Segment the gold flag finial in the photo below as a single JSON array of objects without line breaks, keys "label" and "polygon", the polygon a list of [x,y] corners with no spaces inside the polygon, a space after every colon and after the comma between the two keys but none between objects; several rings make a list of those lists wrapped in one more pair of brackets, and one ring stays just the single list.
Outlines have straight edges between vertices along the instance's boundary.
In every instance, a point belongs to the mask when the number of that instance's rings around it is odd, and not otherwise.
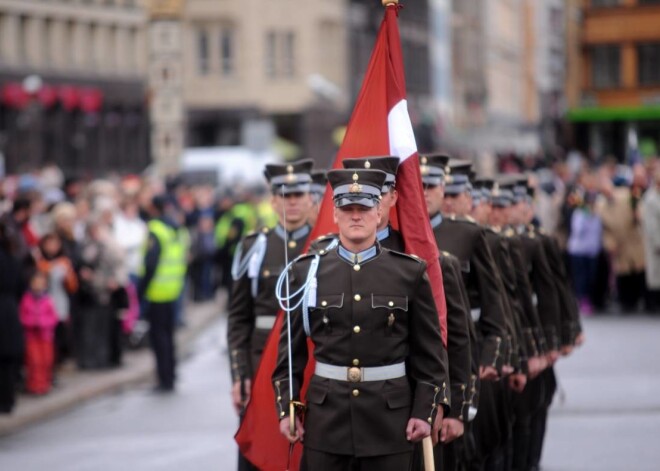
[{"label": "gold flag finial", "polygon": [[398,5],[400,1],[396,0],[382,0],[382,4],[385,8],[386,7],[390,5]]}]

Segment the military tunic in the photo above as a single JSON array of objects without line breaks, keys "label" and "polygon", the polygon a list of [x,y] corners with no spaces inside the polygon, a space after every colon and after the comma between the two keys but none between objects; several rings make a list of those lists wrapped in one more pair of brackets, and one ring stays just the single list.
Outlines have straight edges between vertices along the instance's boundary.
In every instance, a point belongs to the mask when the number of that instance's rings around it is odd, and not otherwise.
[{"label": "military tunic", "polygon": [[466,218],[450,216],[442,219],[436,226],[432,221],[433,229],[437,244],[440,250],[449,252],[459,259],[469,299],[471,314],[475,322],[480,348],[480,365],[496,367],[501,354],[506,331],[500,285],[496,266],[486,240],[485,230],[473,221]]},{"label": "military tunic", "polygon": [[[281,225],[272,230],[265,228],[261,232],[265,245],[265,252],[260,265],[256,259],[243,275],[233,282],[229,304],[228,327],[227,337],[231,358],[231,369],[233,382],[252,378],[256,370],[267,339],[280,307],[275,296],[275,288],[277,280],[285,265],[284,247],[285,243],[285,234]],[[289,262],[301,254],[310,231],[310,227],[306,225],[301,228],[286,234],[287,240],[286,245]],[[259,232],[247,236],[241,243],[241,253],[245,256],[257,241]],[[252,294],[255,286],[256,293]]]},{"label": "military tunic", "polygon": [[[432,423],[439,407],[444,408],[445,415],[449,412],[448,383],[446,352],[442,345],[438,316],[424,262],[410,256],[382,248],[375,244],[371,256],[355,254],[348,261],[341,246],[323,251],[318,268],[316,300],[309,309],[309,324],[315,362],[342,367],[375,367],[406,363],[406,375],[393,379],[355,382],[325,378],[315,374],[311,379],[306,396],[305,430],[304,445],[306,449],[337,455],[368,457],[412,452],[413,445],[406,440],[406,426],[410,418],[417,418]],[[291,312],[291,326],[293,369],[293,397],[298,399],[308,355],[302,308]],[[282,419],[289,414],[289,399],[287,331],[285,322],[281,335],[277,362],[273,375],[273,380],[278,414]],[[291,271],[292,289],[296,290],[307,277],[314,254],[298,258]]]}]

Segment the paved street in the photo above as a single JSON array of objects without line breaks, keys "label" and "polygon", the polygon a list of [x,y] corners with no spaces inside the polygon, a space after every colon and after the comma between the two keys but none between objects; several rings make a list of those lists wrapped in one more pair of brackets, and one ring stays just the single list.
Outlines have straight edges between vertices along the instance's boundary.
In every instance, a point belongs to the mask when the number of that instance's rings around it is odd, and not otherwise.
[{"label": "paved street", "polygon": [[[224,322],[220,322],[200,338],[190,357],[181,365],[179,391],[174,396],[152,396],[146,388],[131,390],[82,405],[79,409],[13,436],[0,439],[0,470],[5,471],[96,471],[123,469],[142,471],[162,471],[189,469],[198,471],[234,470],[235,448],[231,438],[237,421],[230,407],[228,394],[229,386],[226,357],[219,353],[224,345]],[[588,321],[586,325],[587,345],[573,356],[559,365],[558,372],[563,394],[557,396],[550,422],[544,460],[544,471],[584,471],[657,470],[660,454],[657,439],[660,434],[660,365],[657,361],[660,349],[656,338],[660,332],[660,321],[644,317],[634,318],[606,317]]]}]

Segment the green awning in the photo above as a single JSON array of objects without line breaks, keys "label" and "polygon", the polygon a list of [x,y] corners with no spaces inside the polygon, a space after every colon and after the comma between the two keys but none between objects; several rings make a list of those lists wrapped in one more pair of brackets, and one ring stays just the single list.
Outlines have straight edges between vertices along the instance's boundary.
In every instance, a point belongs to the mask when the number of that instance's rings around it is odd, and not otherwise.
[{"label": "green awning", "polygon": [[652,105],[650,106],[628,107],[587,107],[570,109],[567,114],[567,119],[572,122],[592,122],[615,121],[660,120],[660,105]]}]

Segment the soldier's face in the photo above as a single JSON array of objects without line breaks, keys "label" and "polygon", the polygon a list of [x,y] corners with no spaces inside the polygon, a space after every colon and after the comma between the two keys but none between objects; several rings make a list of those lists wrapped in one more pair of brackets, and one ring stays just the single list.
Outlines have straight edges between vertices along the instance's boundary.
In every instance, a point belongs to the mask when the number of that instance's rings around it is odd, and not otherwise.
[{"label": "soldier's face", "polygon": [[509,224],[508,208],[502,207],[492,207],[489,217],[489,223],[494,226],[503,226]]},{"label": "soldier's face", "polygon": [[472,217],[479,223],[483,225],[489,224],[489,216],[491,212],[491,205],[487,203],[480,203],[473,208],[472,213]]},{"label": "soldier's face", "polygon": [[338,208],[334,208],[334,222],[338,225],[340,237],[343,243],[350,242],[351,244],[358,245],[369,243],[370,245],[375,239],[376,231],[382,216],[382,210],[381,205],[377,205],[372,208],[356,204],[352,204]]},{"label": "soldier's face", "polygon": [[442,208],[443,212],[447,214],[455,214],[460,216],[464,216],[470,214],[472,207],[472,200],[471,195],[467,192],[463,192],[457,195],[446,195],[443,201]]},{"label": "soldier's face", "polygon": [[284,195],[274,195],[272,201],[273,208],[278,215],[281,224],[294,227],[305,223],[311,210],[313,203],[310,193],[292,193]]},{"label": "soldier's face", "polygon": [[444,197],[444,186],[442,185],[434,186],[424,185],[424,194],[427,207],[428,214],[432,216],[439,212],[441,208]]}]

